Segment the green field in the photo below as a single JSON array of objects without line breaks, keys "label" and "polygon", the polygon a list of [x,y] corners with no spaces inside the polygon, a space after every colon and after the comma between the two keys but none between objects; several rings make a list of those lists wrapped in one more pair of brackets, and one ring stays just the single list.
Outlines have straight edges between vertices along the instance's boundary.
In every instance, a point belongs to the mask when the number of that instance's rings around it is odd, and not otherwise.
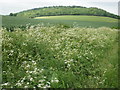
[{"label": "green field", "polygon": [[46,27],[40,26],[35,28],[31,27],[31,28],[24,31],[23,31],[19,28],[15,30],[17,31],[11,32],[9,32],[4,29],[0,30],[0,31],[3,35],[2,51],[3,57],[3,77],[3,82],[2,87],[5,88],[117,88],[118,86],[118,58],[117,54],[118,50],[118,32],[116,29],[104,28],[106,27],[100,28],[65,28],[59,28],[55,26],[50,27]]},{"label": "green field", "polygon": [[116,22],[119,20],[112,18],[107,17],[93,16],[84,16],[80,15],[82,16],[70,15],[67,15],[63,16],[54,16],[40,17],[36,17],[36,19],[47,19],[58,20],[62,20],[60,19],[65,20],[71,20],[84,21],[91,21],[104,22],[109,22],[107,23],[112,22]]},{"label": "green field", "polygon": [[118,25],[118,20],[113,18],[106,17],[94,16],[81,16],[71,15],[68,15],[64,16],[53,16],[41,17],[37,17],[34,19],[40,19],[38,20],[43,21],[51,23],[57,23],[58,25],[58,23],[72,26],[73,25],[80,27],[104,27],[102,26],[111,27],[117,27]]},{"label": "green field", "polygon": [[35,25],[41,23],[41,21],[28,18],[19,17],[9,16],[2,16],[2,26],[10,28],[11,27],[16,27],[30,25],[28,24]]},{"label": "green field", "polygon": [[3,69],[2,76],[2,87],[5,88],[117,88],[118,86],[118,30],[114,28],[118,28],[118,20],[113,18],[107,17],[96,16],[70,15],[65,15],[63,16],[47,16],[32,18],[28,18],[16,16],[3,16],[2,19],[3,20],[2,24],[3,28],[0,29],[0,33],[2,37],[0,37],[0,41],[2,41],[2,71]]},{"label": "green field", "polygon": [[105,27],[103,26],[107,27],[114,28],[112,27],[117,28],[118,26],[118,20],[116,19],[111,18],[107,17],[93,16],[72,16],[68,15],[70,16],[57,16],[41,17],[37,17],[34,19],[19,17],[7,16],[3,16],[2,19],[3,23],[2,21],[2,26],[9,28],[7,29],[11,28],[9,29],[16,27],[20,27],[24,28],[24,27],[33,25],[44,24],[45,26],[54,25],[62,25],[66,27]]}]

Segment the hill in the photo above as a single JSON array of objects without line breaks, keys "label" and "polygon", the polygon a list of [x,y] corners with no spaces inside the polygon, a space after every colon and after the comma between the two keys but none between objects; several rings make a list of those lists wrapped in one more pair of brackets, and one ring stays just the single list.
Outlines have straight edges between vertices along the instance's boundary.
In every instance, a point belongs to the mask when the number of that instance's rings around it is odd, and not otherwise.
[{"label": "hill", "polygon": [[119,18],[119,16],[112,14],[104,10],[98,8],[92,7],[88,8],[79,6],[54,6],[50,7],[36,8],[28,10],[17,13],[12,14],[11,12],[10,16],[19,16],[32,18],[36,17],[45,16],[51,16],[66,15],[86,15],[101,16],[110,17],[115,18]]}]

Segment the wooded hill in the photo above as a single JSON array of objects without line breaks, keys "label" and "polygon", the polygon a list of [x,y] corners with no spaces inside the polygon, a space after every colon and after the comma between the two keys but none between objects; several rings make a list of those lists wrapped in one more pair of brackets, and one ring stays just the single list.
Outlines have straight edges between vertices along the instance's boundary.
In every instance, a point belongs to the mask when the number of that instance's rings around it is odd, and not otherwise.
[{"label": "wooded hill", "polygon": [[27,17],[31,18],[45,16],[51,16],[66,15],[89,15],[98,16],[102,16],[115,18],[117,18],[115,19],[120,18],[120,16],[115,15],[106,11],[105,10],[94,7],[86,8],[87,7],[77,6],[54,6],[50,7],[36,8],[28,10],[17,13],[10,13],[10,16],[14,16]]}]

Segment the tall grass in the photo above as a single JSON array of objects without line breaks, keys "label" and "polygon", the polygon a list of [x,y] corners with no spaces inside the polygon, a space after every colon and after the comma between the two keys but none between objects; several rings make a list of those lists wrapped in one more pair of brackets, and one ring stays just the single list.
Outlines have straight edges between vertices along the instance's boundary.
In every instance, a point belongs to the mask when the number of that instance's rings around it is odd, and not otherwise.
[{"label": "tall grass", "polygon": [[3,56],[3,85],[2,83],[3,88],[113,88],[118,86],[117,83],[117,68],[118,70],[117,63],[117,30],[104,27],[100,28],[65,28],[53,26],[51,27],[43,27],[38,26],[40,27],[32,28],[32,27],[24,31],[18,28],[13,32],[8,32],[7,30],[3,29],[2,28],[3,36],[2,50]]}]

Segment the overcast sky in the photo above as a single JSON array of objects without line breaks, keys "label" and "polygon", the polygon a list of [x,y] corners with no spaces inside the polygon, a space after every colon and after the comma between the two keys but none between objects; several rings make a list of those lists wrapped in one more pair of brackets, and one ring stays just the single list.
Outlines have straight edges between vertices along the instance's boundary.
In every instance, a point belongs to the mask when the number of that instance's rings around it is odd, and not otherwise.
[{"label": "overcast sky", "polygon": [[101,8],[107,11],[118,15],[118,1],[120,1],[120,0],[0,0],[0,14],[5,15],[9,14],[10,13],[14,13],[29,9],[41,7],[48,6],[60,6],[58,5],[66,6],[70,6],[74,5],[79,6],[92,7],[96,7]]}]

